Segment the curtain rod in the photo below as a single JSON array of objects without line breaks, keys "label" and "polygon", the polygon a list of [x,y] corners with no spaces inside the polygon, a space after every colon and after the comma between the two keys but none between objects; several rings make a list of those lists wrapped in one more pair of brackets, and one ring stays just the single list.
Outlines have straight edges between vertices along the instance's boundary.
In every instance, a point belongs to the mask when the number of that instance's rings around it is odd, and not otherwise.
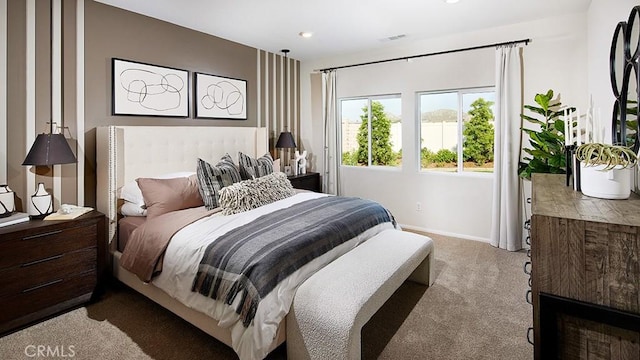
[{"label": "curtain rod", "polygon": [[444,51],[401,57],[389,59],[374,61],[367,62],[355,64],[339,66],[315,70],[321,72],[328,72],[333,70],[369,65],[390,62],[395,61],[406,60],[423,57],[446,54],[481,49],[506,45],[513,45],[521,43],[527,44],[533,40],[529,39],[523,39],[521,40],[504,42],[492,44],[478,46]]}]

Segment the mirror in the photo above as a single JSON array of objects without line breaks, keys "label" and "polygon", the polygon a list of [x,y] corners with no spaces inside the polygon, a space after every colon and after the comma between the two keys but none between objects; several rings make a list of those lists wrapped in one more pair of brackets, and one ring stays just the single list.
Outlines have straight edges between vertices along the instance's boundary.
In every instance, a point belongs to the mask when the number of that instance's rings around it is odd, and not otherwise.
[{"label": "mirror", "polygon": [[630,63],[625,70],[625,77],[624,81],[626,96],[626,105],[625,116],[626,144],[630,147],[637,153],[640,143],[638,140],[638,96],[639,96],[638,89],[638,64],[634,65]]},{"label": "mirror", "polygon": [[620,101],[616,100],[613,107],[612,124],[612,144],[617,145],[622,145],[622,138],[621,134],[622,130],[621,125],[622,122],[620,108]]},{"label": "mirror", "polygon": [[625,22],[620,22],[616,27],[611,45],[610,58],[610,73],[613,93],[616,98],[619,98],[622,93],[623,78],[626,60],[625,57],[625,35],[627,26]]},{"label": "mirror", "polygon": [[639,55],[640,35],[640,6],[637,6],[632,9],[627,24],[626,34],[625,36],[627,40],[628,44],[625,48],[625,54],[628,61],[632,61],[637,60]]}]

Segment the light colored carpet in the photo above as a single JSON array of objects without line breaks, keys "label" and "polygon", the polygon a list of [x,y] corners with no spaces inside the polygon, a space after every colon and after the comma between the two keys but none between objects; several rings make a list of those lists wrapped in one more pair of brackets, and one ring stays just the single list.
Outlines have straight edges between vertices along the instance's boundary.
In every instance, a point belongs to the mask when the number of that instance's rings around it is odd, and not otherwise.
[{"label": "light colored carpet", "polygon": [[[521,269],[526,257],[523,252],[512,253],[494,248],[485,243],[431,235],[435,242],[436,260],[435,266],[436,278],[435,284],[429,288],[409,282],[402,286],[364,328],[362,334],[363,359],[472,359],[477,360],[488,359],[531,360],[533,350],[526,340],[526,328],[531,325],[531,307],[524,301],[528,278]],[[33,359],[33,346],[24,351],[30,345],[44,345],[64,352],[67,358],[112,360],[131,359],[235,359],[236,355],[232,350],[144,297],[123,286],[112,286],[99,301],[0,338],[0,360]],[[280,347],[270,354],[269,359],[286,359],[286,348]]]}]

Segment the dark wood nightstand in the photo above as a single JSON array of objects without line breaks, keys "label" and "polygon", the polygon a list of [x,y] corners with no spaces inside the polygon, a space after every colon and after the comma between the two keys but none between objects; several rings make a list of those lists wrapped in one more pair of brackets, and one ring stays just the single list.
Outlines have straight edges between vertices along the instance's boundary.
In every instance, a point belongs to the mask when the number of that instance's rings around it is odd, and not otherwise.
[{"label": "dark wood nightstand", "polygon": [[103,277],[106,263],[106,250],[107,228],[106,217],[97,211],[93,211],[75,219],[54,221],[33,220],[0,228],[0,334],[19,328],[89,301],[96,291],[99,281]]},{"label": "dark wood nightstand", "polygon": [[294,188],[308,190],[316,192],[322,192],[321,184],[320,179],[319,173],[315,172],[307,172],[306,174],[289,176],[288,178]]}]

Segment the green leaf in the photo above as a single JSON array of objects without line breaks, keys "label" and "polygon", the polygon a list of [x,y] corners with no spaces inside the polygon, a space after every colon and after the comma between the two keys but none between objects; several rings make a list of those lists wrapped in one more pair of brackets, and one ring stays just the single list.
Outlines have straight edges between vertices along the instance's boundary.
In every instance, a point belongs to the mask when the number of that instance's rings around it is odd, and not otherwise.
[{"label": "green leaf", "polygon": [[541,106],[545,113],[548,109],[549,105],[549,97],[546,96],[542,94],[536,94],[534,100],[535,98],[535,102]]},{"label": "green leaf", "polygon": [[521,118],[522,118],[532,123],[538,124],[542,126],[546,125],[545,124],[544,122],[532,117],[522,114],[521,113]]},{"label": "green leaf", "polygon": [[533,112],[541,115],[544,116],[546,115],[547,110],[546,110],[542,108],[532,106],[528,105],[525,105],[524,108],[529,110]]},{"label": "green leaf", "polygon": [[551,153],[547,152],[548,151],[538,150],[533,150],[530,152],[529,153],[534,156],[540,157],[542,158],[551,156]]}]

